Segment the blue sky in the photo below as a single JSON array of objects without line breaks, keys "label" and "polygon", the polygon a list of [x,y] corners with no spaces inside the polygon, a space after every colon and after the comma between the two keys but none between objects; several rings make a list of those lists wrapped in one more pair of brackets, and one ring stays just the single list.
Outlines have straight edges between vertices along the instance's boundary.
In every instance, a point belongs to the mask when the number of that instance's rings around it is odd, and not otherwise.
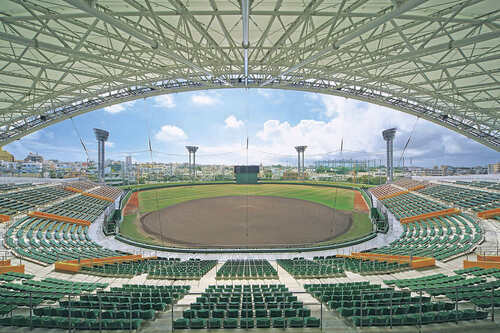
[{"label": "blue sky", "polygon": [[[152,161],[148,150],[148,140],[150,136],[153,150],[153,161],[170,162],[184,162],[188,158],[184,145],[198,145],[197,162],[202,163],[242,164],[247,163],[278,163],[295,165],[296,160],[295,145],[308,145],[305,156],[307,164],[319,159],[355,158],[362,159],[384,159],[385,144],[381,135],[383,128],[398,127],[395,145],[395,165],[399,163],[402,149],[410,136],[412,138],[405,154],[406,165],[433,166],[442,164],[472,166],[500,161],[500,154],[459,134],[429,122],[401,112],[351,99],[326,95],[269,89],[222,89],[216,90],[181,93],[148,98],[116,105],[82,115],[56,124],[21,139],[4,147],[18,159],[24,158],[29,152],[36,152],[48,159],[56,159],[64,161],[84,161],[86,157],[75,130],[79,132],[89,151],[91,160],[96,158],[96,143],[92,129],[96,127],[111,131],[106,153],[108,158],[123,159],[127,155],[131,155],[135,161]],[[245,150],[247,135],[249,139],[249,150]],[[338,152],[343,138],[343,153]]]}]

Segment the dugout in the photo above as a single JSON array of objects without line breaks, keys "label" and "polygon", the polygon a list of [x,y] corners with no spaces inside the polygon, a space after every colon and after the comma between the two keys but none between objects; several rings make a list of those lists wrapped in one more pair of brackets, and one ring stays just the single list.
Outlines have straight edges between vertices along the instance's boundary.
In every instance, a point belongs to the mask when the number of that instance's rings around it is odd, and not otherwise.
[{"label": "dugout", "polygon": [[257,165],[251,165],[249,166],[234,166],[234,172],[237,184],[257,184],[257,176],[259,172],[259,166]]}]

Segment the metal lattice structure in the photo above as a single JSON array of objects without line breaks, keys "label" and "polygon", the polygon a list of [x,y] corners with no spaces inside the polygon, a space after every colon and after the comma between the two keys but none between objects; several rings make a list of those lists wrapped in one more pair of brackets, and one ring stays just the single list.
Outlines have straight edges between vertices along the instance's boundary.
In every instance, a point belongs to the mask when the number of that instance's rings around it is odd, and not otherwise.
[{"label": "metal lattice structure", "polygon": [[175,92],[218,88],[255,87],[302,90],[343,96],[386,106],[424,118],[447,127],[499,151],[500,147],[500,0],[196,0],[2,0],[0,11],[0,145],[4,145],[29,133],[64,119],[107,106],[135,99]]}]

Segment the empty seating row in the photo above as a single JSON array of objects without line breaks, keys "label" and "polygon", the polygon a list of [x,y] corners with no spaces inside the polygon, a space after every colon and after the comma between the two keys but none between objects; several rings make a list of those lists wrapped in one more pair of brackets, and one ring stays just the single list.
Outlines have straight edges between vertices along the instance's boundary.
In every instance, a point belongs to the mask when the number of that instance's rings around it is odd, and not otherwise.
[{"label": "empty seating row", "polygon": [[495,203],[497,207],[500,200],[500,194],[485,190],[479,190],[471,189],[450,185],[444,185],[440,184],[419,190],[419,192],[435,198],[458,206],[464,208],[469,208],[475,211],[487,210],[490,204]]},{"label": "empty seating row", "polygon": [[86,274],[111,277],[131,277],[146,273],[154,273],[168,266],[179,263],[181,259],[175,258],[148,258],[148,259],[118,263],[99,265],[97,265],[82,267],[82,269]]},{"label": "empty seating row", "polygon": [[369,191],[377,198],[381,198],[386,196],[389,195],[395,194],[402,191],[400,189],[390,184],[385,184],[369,189]]},{"label": "empty seating row", "polygon": [[241,260],[233,259],[225,262],[219,269],[216,274],[216,279],[275,279],[279,277],[276,270],[267,260],[257,259],[253,259]]},{"label": "empty seating row", "polygon": [[380,200],[394,216],[398,219],[429,213],[436,211],[443,210],[449,208],[441,204],[437,203],[416,195],[412,193],[407,193],[391,198]]},{"label": "empty seating row", "polygon": [[148,272],[148,279],[175,279],[194,280],[198,280],[202,277],[217,265],[217,260],[210,260],[192,259],[182,261],[177,261],[170,265],[165,266],[161,267],[156,267]]},{"label": "empty seating row", "polygon": [[66,216],[86,220],[90,222],[94,222],[104,211],[110,204],[110,202],[102,199],[80,195],[74,197],[67,200],[61,202],[43,210],[44,212],[51,213],[57,215]]},{"label": "empty seating row", "polygon": [[478,222],[468,215],[464,214],[457,214],[450,216],[440,216],[414,222],[403,224],[403,232],[399,238],[388,245],[371,251],[375,253],[398,255],[408,255],[429,257],[433,257],[439,260],[446,260],[458,255],[472,251],[477,244],[482,240],[483,234],[482,230]]},{"label": "empty seating row", "polygon": [[26,212],[33,209],[38,206],[44,205],[51,202],[74,194],[73,192],[67,191],[60,185],[44,185],[28,188],[21,188],[15,191],[6,193],[0,194],[0,213],[11,216],[22,212]]},{"label": "empty seating row", "polygon": [[431,312],[396,315],[387,315],[375,316],[371,315],[365,316],[355,316],[351,317],[352,325],[365,327],[374,326],[405,326],[423,324],[421,325],[440,323],[462,321],[487,319],[488,312],[478,311],[471,309],[465,309],[467,310]]},{"label": "empty seating row", "polygon": [[313,317],[305,317],[307,318],[298,317],[284,319],[286,318],[243,318],[239,319],[233,318],[228,318],[224,319],[216,318],[205,319],[199,318],[192,319],[180,318],[175,320],[173,325],[174,329],[201,329],[205,328],[212,329],[217,329],[222,328],[226,329],[247,328],[288,328],[320,328],[320,319]]},{"label": "empty seating row", "polygon": [[310,260],[302,258],[295,258],[291,259],[278,259],[277,261],[279,265],[294,277],[299,279],[304,278],[304,279],[311,278],[319,278],[340,277],[345,276],[343,262],[334,260]]},{"label": "empty seating row", "polygon": [[[378,285],[371,285],[366,282],[356,282],[352,283],[303,285],[305,289],[323,302],[327,301],[328,308],[335,310],[343,317],[347,318],[354,326],[388,326],[411,325],[448,322],[454,321],[484,319],[488,316],[487,312],[471,310],[458,311],[455,303],[447,302],[432,302],[430,297],[424,296],[412,297],[410,291],[398,291],[391,288],[382,288]],[[387,284],[408,285],[416,279],[407,279],[398,284],[398,280],[383,281]],[[436,275],[419,279],[422,281],[441,281],[446,276]],[[337,298],[328,300],[332,297]]]},{"label": "empty seating row", "polygon": [[121,189],[110,186],[105,185],[90,190],[89,193],[90,193],[102,196],[107,197],[114,200],[118,198],[123,192]]},{"label": "empty seating row", "polygon": [[17,221],[8,229],[4,239],[5,244],[21,256],[32,259],[45,264],[51,264],[60,260],[70,260],[88,258],[94,258],[114,256],[119,256],[125,253],[106,249],[91,240],[88,234],[88,227],[49,219],[29,217],[26,217]]}]

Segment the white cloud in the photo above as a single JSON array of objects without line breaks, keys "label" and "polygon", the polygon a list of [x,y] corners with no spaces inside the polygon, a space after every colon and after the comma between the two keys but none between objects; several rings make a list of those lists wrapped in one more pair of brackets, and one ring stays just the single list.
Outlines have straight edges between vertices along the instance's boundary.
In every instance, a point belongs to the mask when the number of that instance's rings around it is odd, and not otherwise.
[{"label": "white cloud", "polygon": [[109,148],[113,148],[115,145],[115,143],[110,141],[106,141],[105,144],[106,147]]},{"label": "white cloud", "polygon": [[220,103],[220,100],[218,98],[213,96],[213,94],[210,95],[203,92],[195,94],[191,97],[191,99],[192,103],[203,106],[212,106],[216,104]]},{"label": "white cloud", "polygon": [[176,106],[173,95],[172,95],[166,94],[168,95],[162,95],[154,97],[155,106],[163,107],[168,108],[173,108]]},{"label": "white cloud", "polygon": [[104,108],[104,109],[106,112],[114,114],[119,113],[130,107],[134,105],[136,101],[128,101],[130,102],[126,102],[119,104],[112,105]]},{"label": "white cloud", "polygon": [[353,111],[357,108],[355,100],[349,100],[346,98],[336,96],[328,95],[324,95],[320,95],[320,100],[324,107],[324,111],[323,112],[326,117],[330,118],[334,118],[342,112],[347,111]]},{"label": "white cloud", "polygon": [[282,154],[294,155],[295,151],[293,147],[297,145],[307,145],[306,159],[340,158],[340,146],[343,139],[343,158],[350,154],[354,158],[369,159],[374,158],[378,159],[383,158],[385,147],[381,134],[381,130],[392,127],[398,127],[398,132],[395,150],[401,149],[407,139],[416,117],[375,105],[339,97],[319,94],[317,100],[319,104],[317,108],[326,116],[325,120],[302,119],[296,125],[286,121],[272,120],[267,120],[256,134],[257,139],[261,141],[260,149],[275,154],[275,159],[279,159]]},{"label": "white cloud", "polygon": [[160,141],[164,142],[183,141],[187,139],[187,136],[185,132],[180,128],[176,126],[170,125],[165,125],[161,127],[160,131],[155,134],[155,138]]},{"label": "white cloud", "polygon": [[228,128],[236,129],[242,127],[244,124],[245,123],[241,120],[239,120],[233,115],[231,115],[225,119],[225,127]]}]

